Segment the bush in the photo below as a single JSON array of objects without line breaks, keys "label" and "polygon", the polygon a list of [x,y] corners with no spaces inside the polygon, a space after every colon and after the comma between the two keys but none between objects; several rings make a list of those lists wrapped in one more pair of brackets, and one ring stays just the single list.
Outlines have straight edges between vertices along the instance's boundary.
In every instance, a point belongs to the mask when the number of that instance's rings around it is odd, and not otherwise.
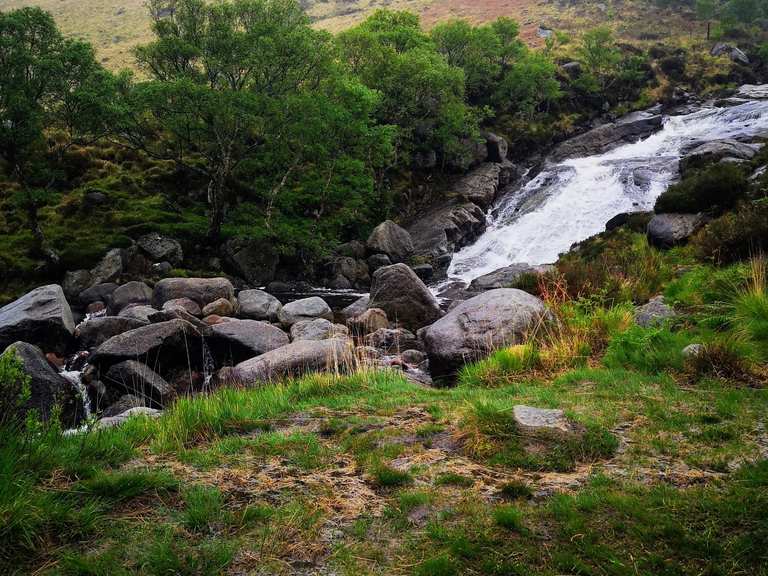
[{"label": "bush", "polygon": [[748,190],[748,181],[743,171],[740,167],[730,164],[718,164],[695,174],[672,186],[657,199],[655,209],[656,213],[691,213],[706,212],[716,214],[720,214],[736,205],[739,200],[745,197]]},{"label": "bush", "polygon": [[762,200],[741,205],[736,211],[726,214],[712,222],[691,239],[691,243],[694,247],[698,257],[722,264],[735,262],[749,258],[754,255],[768,250],[768,201]]},{"label": "bush", "polygon": [[754,371],[751,364],[740,349],[733,342],[718,342],[705,345],[703,349],[686,360],[686,372],[693,381],[697,381],[703,378],[717,378],[730,382],[752,386],[757,386],[761,385],[761,379]]},{"label": "bush", "polygon": [[674,332],[667,327],[659,327],[645,328],[638,326],[634,326],[614,337],[608,346],[603,362],[609,368],[631,368],[650,373],[657,373],[667,370],[681,370],[684,366],[684,357],[681,351],[691,342],[689,337],[686,333]]}]

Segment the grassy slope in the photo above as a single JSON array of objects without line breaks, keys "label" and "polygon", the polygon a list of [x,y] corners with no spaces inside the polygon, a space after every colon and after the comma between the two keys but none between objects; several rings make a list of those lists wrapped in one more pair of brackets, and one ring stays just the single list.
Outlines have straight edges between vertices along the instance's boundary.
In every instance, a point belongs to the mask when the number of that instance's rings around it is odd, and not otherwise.
[{"label": "grassy slope", "polygon": [[[626,1],[604,10],[606,3],[590,2],[565,7],[543,1],[531,0],[477,0],[469,3],[464,0],[310,0],[303,2],[317,26],[335,32],[356,24],[374,9],[383,8],[409,10],[420,13],[427,26],[451,18],[464,18],[477,23],[489,21],[501,16],[513,17],[521,24],[523,38],[531,44],[542,44],[535,32],[540,24],[571,32],[577,32],[602,23],[612,25],[624,38],[637,39],[649,34],[665,41],[683,36],[696,35],[695,26],[685,21],[678,13],[662,11],[640,0]],[[131,67],[133,62],[130,52],[133,47],[151,39],[147,14],[143,0],[0,0],[0,10],[8,10],[30,5],[39,6],[51,12],[65,33],[86,38],[97,48],[100,59],[108,68],[117,69]]]},{"label": "grassy slope", "polygon": [[[66,574],[475,574],[670,574],[768,574],[768,442],[765,373],[768,309],[744,319],[739,303],[766,298],[765,288],[747,288],[757,269],[742,265],[717,271],[698,265],[679,278],[663,280],[668,297],[684,312],[673,327],[631,328],[631,306],[602,307],[594,299],[571,301],[547,297],[560,316],[560,328],[537,335],[538,348],[512,347],[464,370],[455,389],[429,389],[413,385],[395,373],[362,371],[350,376],[319,376],[248,390],[225,389],[208,396],[181,399],[158,421],[135,419],[122,428],[78,437],[38,439],[25,449],[2,448],[0,470],[12,479],[0,493],[0,557],[19,573]],[[587,428],[582,442],[545,441],[533,456],[524,451],[509,414],[515,403],[563,409]],[[616,273],[626,281],[659,286],[641,270],[658,266],[664,275],[686,255],[673,253],[658,263],[630,237],[637,264]],[[688,365],[680,349],[692,341],[708,343],[707,362]],[[738,360],[721,350],[738,342]]]}]

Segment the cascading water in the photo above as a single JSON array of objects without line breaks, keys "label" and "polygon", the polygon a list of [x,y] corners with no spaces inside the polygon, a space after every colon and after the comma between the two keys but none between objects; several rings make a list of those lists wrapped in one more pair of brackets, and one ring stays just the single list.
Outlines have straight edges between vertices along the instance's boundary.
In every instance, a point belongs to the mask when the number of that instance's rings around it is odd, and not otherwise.
[{"label": "cascading water", "polygon": [[568,250],[573,244],[603,231],[607,221],[620,213],[651,210],[657,198],[678,176],[678,162],[684,149],[691,144],[730,138],[737,139],[768,135],[768,101],[750,101],[732,107],[703,109],[689,114],[666,118],[662,130],[639,142],[622,146],[605,154],[569,160],[548,166],[534,178],[504,196],[491,215],[489,228],[476,242],[455,254],[448,273],[448,278],[466,282],[514,263],[543,264],[555,262],[560,254]]}]

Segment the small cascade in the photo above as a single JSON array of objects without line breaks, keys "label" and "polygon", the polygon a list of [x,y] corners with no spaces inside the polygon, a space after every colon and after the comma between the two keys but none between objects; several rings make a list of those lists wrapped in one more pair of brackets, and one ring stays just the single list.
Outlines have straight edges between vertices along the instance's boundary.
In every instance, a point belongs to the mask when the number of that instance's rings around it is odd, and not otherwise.
[{"label": "small cascade", "polygon": [[215,362],[212,354],[206,342],[204,337],[201,337],[202,345],[201,347],[203,356],[203,366],[204,386],[204,390],[208,391],[215,369]]},{"label": "small cascade", "polygon": [[59,373],[71,383],[82,400],[85,414],[85,419],[88,420],[91,418],[93,413],[89,394],[85,385],[82,381],[83,370],[63,370]]}]

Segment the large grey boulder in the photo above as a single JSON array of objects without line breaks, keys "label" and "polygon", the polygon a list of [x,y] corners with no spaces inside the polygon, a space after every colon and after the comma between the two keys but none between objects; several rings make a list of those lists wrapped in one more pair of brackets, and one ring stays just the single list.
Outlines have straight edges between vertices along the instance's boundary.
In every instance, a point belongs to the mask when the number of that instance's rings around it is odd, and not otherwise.
[{"label": "large grey boulder", "polygon": [[21,341],[39,346],[46,351],[65,352],[75,329],[72,313],[61,286],[54,284],[36,288],[18,299],[0,308],[0,350],[17,341]]},{"label": "large grey boulder", "polygon": [[280,258],[273,250],[270,244],[261,241],[244,238],[232,238],[222,248],[226,262],[236,275],[246,280],[250,285],[263,286],[274,280]]},{"label": "large grey boulder", "polygon": [[653,217],[648,226],[647,237],[650,244],[663,249],[667,249],[685,243],[688,239],[693,234],[706,223],[705,217],[701,214],[681,214],[667,213],[665,214],[658,214]]},{"label": "large grey boulder", "polygon": [[385,254],[390,258],[391,262],[398,263],[407,261],[410,258],[414,251],[413,241],[409,233],[392,221],[388,220],[379,225],[373,230],[368,239],[366,245],[369,252],[373,254]]},{"label": "large grey boulder", "polygon": [[279,321],[284,325],[289,327],[298,322],[305,320],[312,320],[318,318],[324,318],[328,320],[333,320],[333,312],[326,302],[321,297],[312,297],[294,301],[284,305],[278,314]]},{"label": "large grey boulder", "polygon": [[62,282],[62,287],[65,295],[70,302],[75,302],[81,292],[88,289],[92,284],[92,278],[89,270],[77,270],[73,271],[67,271]]},{"label": "large grey boulder", "polygon": [[162,410],[146,407],[134,407],[123,412],[117,415],[103,418],[97,422],[96,427],[100,429],[106,429],[122,425],[127,421],[132,418],[142,417],[147,418],[158,418],[164,414]]},{"label": "large grey boulder", "polygon": [[124,255],[122,249],[116,248],[109,251],[95,267],[90,271],[91,277],[91,285],[93,286],[98,284],[115,282],[122,274],[124,267]]},{"label": "large grey boulder", "polygon": [[368,305],[370,301],[370,295],[367,294],[362,296],[357,300],[348,306],[341,310],[341,316],[346,321],[363,313],[368,309]]},{"label": "large grey boulder", "polygon": [[115,283],[109,282],[111,283],[103,283],[94,285],[81,292],[79,295],[79,300],[82,305],[86,306],[95,302],[101,302],[107,305],[111,302],[112,295],[119,286]]},{"label": "large grey boulder", "polygon": [[604,153],[621,145],[638,141],[652,134],[661,128],[663,119],[661,115],[649,112],[635,112],[620,119],[616,122],[603,125],[568,140],[558,146],[549,158],[556,163],[569,158],[574,158],[590,156]]},{"label": "large grey boulder", "polygon": [[225,278],[167,278],[161,280],[155,285],[153,295],[153,306],[159,309],[168,301],[180,298],[188,298],[196,302],[201,308],[221,298],[228,299],[234,306],[236,302],[234,294],[234,288],[229,280]]},{"label": "large grey boulder", "polygon": [[102,369],[125,360],[140,360],[163,375],[166,371],[180,366],[201,367],[204,363],[202,334],[191,324],[179,318],[169,321],[151,324],[114,336],[99,346],[91,356],[90,363]]},{"label": "large grey boulder", "polygon": [[433,376],[451,376],[465,363],[483,358],[496,349],[509,345],[522,343],[543,322],[549,318],[549,312],[541,300],[525,292],[515,289],[496,289],[484,293],[460,304],[437,322],[419,331],[418,335],[428,355]]},{"label": "large grey boulder", "polygon": [[662,324],[666,321],[675,317],[676,314],[673,308],[666,304],[663,296],[657,296],[644,305],[639,307],[635,311],[635,322],[639,325],[646,328]]},{"label": "large grey boulder", "polygon": [[223,360],[227,363],[235,364],[289,344],[290,340],[288,335],[282,330],[266,322],[243,319],[218,324],[211,326],[212,336],[210,343],[216,357]]},{"label": "large grey boulder", "polygon": [[256,289],[244,290],[239,293],[237,297],[239,306],[239,313],[241,317],[254,320],[276,321],[279,313],[282,308],[281,302],[275,297],[264,291]]},{"label": "large grey boulder", "polygon": [[114,336],[139,328],[148,324],[146,321],[129,317],[108,316],[104,317],[93,318],[77,326],[75,333],[79,350],[89,350],[98,346]]},{"label": "large grey boulder", "polygon": [[513,287],[524,275],[544,273],[549,267],[544,266],[533,266],[526,263],[516,263],[477,278],[470,283],[469,291],[474,292],[482,292],[500,288]]},{"label": "large grey boulder", "polygon": [[103,375],[103,382],[109,387],[115,388],[123,393],[138,396],[146,401],[146,405],[158,407],[163,407],[167,405],[174,395],[174,388],[157,373],[144,363],[134,360],[126,360],[111,366]]},{"label": "large grey boulder", "polygon": [[435,322],[442,314],[438,301],[426,286],[406,264],[397,264],[377,270],[374,276],[368,308],[378,308],[384,311],[390,321],[395,322],[406,328],[414,330]]},{"label": "large grey boulder", "polygon": [[501,164],[497,163],[485,163],[480,166],[459,180],[454,186],[455,193],[464,201],[472,202],[482,208],[487,209],[497,197],[500,187],[501,174],[503,169]]},{"label": "large grey boulder", "polygon": [[189,298],[184,297],[167,301],[162,305],[162,310],[176,310],[180,309],[195,317],[201,317],[202,313],[201,306]]},{"label": "large grey boulder", "polygon": [[118,317],[128,318],[145,322],[152,322],[151,317],[159,311],[150,306],[137,304],[138,305],[131,305],[125,308],[118,313]]},{"label": "large grey boulder", "polygon": [[710,52],[711,55],[716,57],[725,55],[733,62],[747,66],[751,63],[747,55],[737,47],[729,43],[719,42],[713,46]]},{"label": "large grey boulder", "polygon": [[140,305],[149,305],[152,298],[152,289],[143,282],[132,281],[118,287],[112,294],[111,303],[111,309],[114,314],[118,313],[128,306],[133,304]]},{"label": "large grey boulder", "polygon": [[[22,366],[24,372],[29,378],[29,400],[19,410],[15,417],[21,423],[30,410],[34,410],[38,416],[44,420],[48,420],[55,412],[54,407],[59,409],[59,418],[63,427],[68,428],[74,428],[84,419],[85,415],[83,400],[73,384],[65,378],[49,363],[41,349],[31,344],[24,342],[14,342],[6,348],[3,354],[15,354]],[[3,394],[20,394],[21,388],[17,390],[3,390]],[[8,383],[10,387],[14,383]]]},{"label": "large grey boulder", "polygon": [[397,329],[381,328],[370,334],[365,337],[365,343],[369,346],[386,354],[399,354],[400,352],[412,349],[420,349],[421,347],[417,337],[410,331],[403,329]]},{"label": "large grey boulder", "polygon": [[319,318],[312,320],[303,320],[292,325],[290,331],[292,341],[307,340],[324,340],[330,338],[338,337],[342,338],[347,337],[349,332],[346,326],[337,325],[324,318]]},{"label": "large grey boulder", "polygon": [[680,170],[683,175],[693,169],[699,168],[725,160],[747,161],[752,159],[760,149],[759,145],[745,143],[730,139],[724,139],[704,143],[697,146],[685,153],[683,157],[680,161]]},{"label": "large grey boulder", "polygon": [[140,237],[137,241],[137,245],[142,252],[147,255],[152,262],[167,262],[174,266],[178,266],[182,263],[184,258],[181,244],[175,239],[163,236],[158,233],[150,233]]},{"label": "large grey boulder", "polygon": [[293,376],[297,376],[311,372],[334,371],[344,371],[352,367],[354,362],[354,351],[350,342],[345,339],[329,339],[325,340],[300,340],[239,364],[235,368],[233,372],[233,378],[241,383],[248,385]]},{"label": "large grey boulder", "polygon": [[489,133],[485,135],[489,162],[498,163],[502,163],[507,159],[508,149],[508,142],[502,137],[492,133]]}]

